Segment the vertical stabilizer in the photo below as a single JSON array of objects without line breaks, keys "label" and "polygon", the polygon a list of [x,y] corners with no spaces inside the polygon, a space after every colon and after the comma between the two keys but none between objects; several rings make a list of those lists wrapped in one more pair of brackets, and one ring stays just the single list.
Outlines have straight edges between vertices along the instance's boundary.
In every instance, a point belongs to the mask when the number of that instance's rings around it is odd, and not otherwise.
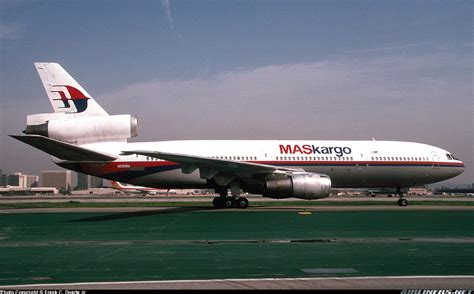
[{"label": "vertical stabilizer", "polygon": [[34,63],[55,113],[73,113],[79,116],[104,116],[108,114],[78,82],[59,64],[55,63]]}]

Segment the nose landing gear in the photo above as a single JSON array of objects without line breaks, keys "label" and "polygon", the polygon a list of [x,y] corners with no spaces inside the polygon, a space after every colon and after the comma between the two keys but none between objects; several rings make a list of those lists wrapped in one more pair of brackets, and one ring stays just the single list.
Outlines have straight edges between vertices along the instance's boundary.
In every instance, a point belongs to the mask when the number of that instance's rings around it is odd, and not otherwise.
[{"label": "nose landing gear", "polygon": [[403,207],[408,205],[408,203],[407,199],[401,198],[397,201],[397,203],[398,205]]},{"label": "nose landing gear", "polygon": [[403,197],[403,192],[402,192],[400,187],[397,187],[396,190],[397,190],[397,194],[398,194],[400,198],[397,202],[398,205],[402,207],[404,207],[408,205],[408,200],[404,198]]}]

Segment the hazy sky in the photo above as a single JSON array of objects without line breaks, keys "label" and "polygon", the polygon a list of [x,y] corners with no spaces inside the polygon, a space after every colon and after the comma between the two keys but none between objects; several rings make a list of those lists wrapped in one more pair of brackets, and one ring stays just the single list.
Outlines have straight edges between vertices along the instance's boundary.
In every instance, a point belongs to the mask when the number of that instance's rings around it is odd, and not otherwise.
[{"label": "hazy sky", "polygon": [[0,34],[1,48],[0,169],[10,173],[20,171],[38,175],[42,169],[55,169],[48,155],[6,136],[22,132],[27,114],[53,111],[32,63],[36,61],[60,62],[110,114],[133,113],[139,117],[140,134],[134,141],[190,139],[365,139],[412,141],[434,145],[449,150],[466,163],[465,174],[449,181],[456,183],[474,183],[473,20],[474,2],[468,1],[167,1],[42,1],[0,0]]}]

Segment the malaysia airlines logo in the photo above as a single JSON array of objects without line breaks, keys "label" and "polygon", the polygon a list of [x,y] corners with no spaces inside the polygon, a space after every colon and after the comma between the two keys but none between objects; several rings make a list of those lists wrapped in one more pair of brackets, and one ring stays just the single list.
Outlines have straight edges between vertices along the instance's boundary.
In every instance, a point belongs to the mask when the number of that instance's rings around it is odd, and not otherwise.
[{"label": "malaysia airlines logo", "polygon": [[65,87],[69,95],[65,95],[67,94],[62,90],[55,90],[50,92],[57,93],[60,97],[60,99],[52,99],[54,100],[61,101],[63,102],[63,106],[59,108],[71,108],[71,106],[70,102],[72,102],[76,109],[77,114],[86,110],[88,106],[88,104],[87,100],[91,98],[85,96],[81,91],[74,87],[66,85],[56,85],[52,87]]}]

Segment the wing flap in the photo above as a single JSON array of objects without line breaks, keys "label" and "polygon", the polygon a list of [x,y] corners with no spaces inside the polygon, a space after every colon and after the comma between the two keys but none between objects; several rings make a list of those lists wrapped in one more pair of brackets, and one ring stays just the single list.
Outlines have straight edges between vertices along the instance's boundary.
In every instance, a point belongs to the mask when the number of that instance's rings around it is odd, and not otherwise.
[{"label": "wing flap", "polygon": [[16,139],[22,142],[32,146],[45,152],[53,156],[63,160],[78,161],[112,161],[118,158],[107,154],[101,153],[71,144],[60,141],[46,137],[38,135],[10,135],[11,137]]}]

